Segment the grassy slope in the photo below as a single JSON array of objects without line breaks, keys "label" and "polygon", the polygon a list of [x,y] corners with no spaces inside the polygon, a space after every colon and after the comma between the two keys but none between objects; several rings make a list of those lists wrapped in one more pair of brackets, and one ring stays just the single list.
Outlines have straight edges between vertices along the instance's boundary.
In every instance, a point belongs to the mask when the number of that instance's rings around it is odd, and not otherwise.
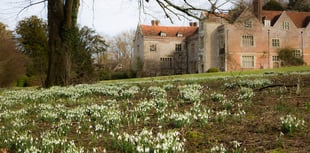
[{"label": "grassy slope", "polygon": [[208,73],[190,74],[180,75],[162,76],[156,77],[152,77],[138,78],[122,80],[116,80],[102,81],[105,82],[109,82],[113,83],[121,81],[130,82],[143,81],[162,80],[184,79],[192,79],[199,78],[203,79],[223,77],[242,76],[252,75],[257,76],[262,76],[265,74],[280,74],[284,73],[284,74],[296,72],[310,72],[310,66],[296,66],[292,67],[285,67],[274,69],[264,69],[254,70],[234,71],[228,72]]},{"label": "grassy slope", "polygon": [[[249,77],[244,79],[250,79],[260,78],[264,72],[276,72],[277,74],[263,77],[272,80],[274,84],[288,85],[267,88],[262,90],[255,88],[254,91],[255,95],[250,104],[243,103],[242,109],[246,111],[246,115],[240,119],[229,117],[224,121],[218,121],[215,117],[215,112],[223,110],[224,106],[212,100],[210,95],[213,93],[220,93],[226,95],[226,98],[232,100],[236,104],[228,110],[232,113],[236,113],[239,107],[237,107],[239,88],[227,89],[224,83],[231,83],[240,79],[236,77],[232,77],[228,79],[218,78],[219,77],[232,76],[231,72],[203,74],[194,74],[188,75],[133,79],[129,80],[105,81],[101,83],[113,83],[130,82],[145,90],[139,93],[129,100],[110,96],[98,96],[94,95],[82,98],[76,102],[73,102],[64,98],[48,101],[42,101],[19,103],[13,106],[0,107],[0,111],[9,110],[13,112],[23,109],[27,110],[26,114],[21,116],[15,115],[26,123],[36,123],[35,125],[29,124],[17,130],[30,130],[34,137],[38,137],[44,131],[54,130],[53,124],[58,124],[59,120],[46,121],[35,117],[44,111],[35,109],[39,104],[64,105],[63,109],[69,111],[80,106],[84,107],[95,104],[104,105],[106,100],[116,98],[121,110],[129,115],[128,109],[132,109],[138,105],[142,99],[148,99],[152,96],[146,90],[151,86],[163,86],[170,83],[176,86],[167,92],[168,95],[167,100],[171,103],[168,107],[168,112],[174,111],[179,112],[189,111],[193,106],[192,104],[177,104],[181,100],[178,87],[187,84],[198,84],[203,87],[202,102],[201,100],[202,107],[207,108],[214,111],[208,124],[202,126],[196,122],[192,124],[181,127],[177,127],[169,121],[158,123],[156,117],[156,113],[152,110],[146,114],[151,118],[146,122],[139,122],[136,124],[124,124],[116,130],[129,133],[140,131],[144,128],[152,129],[157,132],[159,126],[164,130],[174,129],[181,132],[182,136],[186,139],[186,152],[209,152],[211,147],[221,144],[224,144],[226,148],[233,148],[231,141],[237,140],[242,143],[242,148],[246,148],[248,152],[298,152],[305,153],[310,152],[310,74],[301,75],[297,74],[285,75],[278,75],[278,73],[301,72],[310,71],[310,67],[291,67],[271,70],[261,70],[238,72],[233,72],[234,76],[251,75],[259,75],[259,77]],[[103,138],[97,141],[93,141],[90,132],[94,129],[88,128],[97,122],[92,121],[75,121],[71,123],[71,129],[65,137],[74,140],[76,144],[83,146],[91,150],[92,147],[97,147],[99,150],[104,147],[110,152],[122,152],[117,147],[113,146],[112,139],[108,132],[101,132]],[[280,117],[288,114],[292,114],[305,121],[304,127],[290,134],[281,135]],[[0,120],[0,127],[4,127],[13,129],[12,124],[17,119],[13,117],[7,120],[3,119]],[[0,148],[7,148],[4,150],[14,151],[14,146],[5,146],[3,142],[0,142]],[[299,94],[296,94],[297,87],[291,85],[295,85],[299,78],[301,82],[301,90]],[[82,130],[82,134],[75,133],[81,123]],[[159,80],[165,80],[169,82],[155,82]],[[216,77],[213,81],[206,79]],[[0,141],[4,137],[0,135]],[[53,110],[56,112],[60,110]]]}]

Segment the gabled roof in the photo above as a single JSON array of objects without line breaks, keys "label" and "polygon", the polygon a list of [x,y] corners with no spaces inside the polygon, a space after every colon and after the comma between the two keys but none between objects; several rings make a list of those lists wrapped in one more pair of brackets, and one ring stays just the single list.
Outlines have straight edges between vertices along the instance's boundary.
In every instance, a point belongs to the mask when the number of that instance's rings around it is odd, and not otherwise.
[{"label": "gabled roof", "polygon": [[232,22],[234,22],[243,21],[249,19],[254,19],[259,22],[261,21],[258,21],[256,17],[251,11],[252,10],[246,9],[244,9],[240,15],[239,13],[239,16],[235,19],[236,20]]},{"label": "gabled roof", "polygon": [[273,26],[279,18],[283,11],[268,11],[264,10],[261,12],[261,16],[263,17],[263,20],[270,20],[271,24],[271,26]]},{"label": "gabled roof", "polygon": [[150,25],[140,25],[140,28],[143,36],[160,36],[160,33],[166,33],[166,37],[177,37],[177,34],[181,34],[185,37],[191,36],[192,35],[199,30],[197,26],[168,26]]},{"label": "gabled roof", "polygon": [[[293,21],[297,28],[302,28],[306,27],[309,23],[310,19],[310,12],[305,12],[289,11],[285,11],[288,16],[289,16],[292,21]],[[261,15],[266,19],[271,21],[271,25],[273,26],[282,14],[284,11],[268,11],[264,10]]]},{"label": "gabled roof", "polygon": [[303,28],[307,26],[309,22],[310,12],[302,12],[290,11],[285,12],[287,13],[287,14],[295,24],[298,28]]}]

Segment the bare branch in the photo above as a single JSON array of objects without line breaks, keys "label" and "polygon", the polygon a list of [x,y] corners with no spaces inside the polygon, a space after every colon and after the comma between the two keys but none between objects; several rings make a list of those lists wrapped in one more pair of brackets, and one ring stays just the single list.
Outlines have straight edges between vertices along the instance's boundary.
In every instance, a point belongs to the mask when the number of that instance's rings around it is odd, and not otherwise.
[{"label": "bare branch", "polygon": [[[182,16],[182,18],[189,19],[191,18],[200,19],[199,14],[199,12],[209,12],[209,14],[213,14],[218,15],[222,12],[228,11],[227,8],[223,8],[228,4],[234,4],[235,1],[244,1],[242,0],[206,0],[206,2],[210,5],[206,5],[206,6],[210,6],[210,8],[201,8],[201,6],[198,7],[198,6],[194,4],[200,4],[196,1],[186,0],[181,1],[163,0],[155,0],[155,1],[159,6],[163,12],[165,16],[169,19],[172,24],[173,22],[173,17],[175,17],[179,19],[180,20]],[[145,2],[149,2],[149,0],[139,0],[139,2],[140,8],[144,8],[144,6]],[[182,2],[181,4],[179,3]]]},{"label": "bare branch", "polygon": [[24,7],[19,11],[17,15],[19,15],[24,11],[29,8],[35,5],[36,5],[47,2],[49,0],[43,0],[36,2],[33,3],[32,0],[30,0],[30,4]]}]

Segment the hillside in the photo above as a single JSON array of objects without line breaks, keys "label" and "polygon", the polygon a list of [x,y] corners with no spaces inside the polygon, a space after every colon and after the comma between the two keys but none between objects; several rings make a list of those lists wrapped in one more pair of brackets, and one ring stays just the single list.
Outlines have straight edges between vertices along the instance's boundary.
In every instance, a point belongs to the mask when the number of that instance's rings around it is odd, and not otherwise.
[{"label": "hillside", "polygon": [[207,78],[198,77],[162,79],[156,78],[126,81],[104,82],[91,85],[86,84],[68,87],[55,87],[48,89],[4,89],[0,91],[0,148],[0,152],[111,152],[204,152],[208,153],[229,152],[239,153],[244,152],[290,152],[310,153],[310,73],[274,73],[272,74],[243,76],[237,75]]}]

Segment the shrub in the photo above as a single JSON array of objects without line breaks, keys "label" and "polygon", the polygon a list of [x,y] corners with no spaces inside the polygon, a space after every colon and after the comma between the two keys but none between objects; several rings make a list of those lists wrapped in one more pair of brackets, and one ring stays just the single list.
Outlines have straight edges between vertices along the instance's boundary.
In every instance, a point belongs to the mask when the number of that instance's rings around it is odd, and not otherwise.
[{"label": "shrub", "polygon": [[19,79],[17,81],[16,86],[19,87],[24,87],[28,86],[27,80],[28,82],[28,77],[24,75],[25,76],[23,76]]},{"label": "shrub", "polygon": [[137,74],[136,75],[136,71],[132,70],[129,70],[128,74],[127,72],[128,78],[135,78]]},{"label": "shrub", "polygon": [[219,72],[219,69],[217,68],[211,68],[207,70],[207,73],[210,73]]},{"label": "shrub", "polygon": [[278,52],[279,59],[280,58],[282,60],[283,64],[283,66],[299,66],[304,64],[304,62],[302,58],[302,55],[300,55],[300,57],[295,55],[295,50],[288,48],[284,48],[282,49]]},{"label": "shrub", "polygon": [[113,80],[122,79],[126,79],[130,77],[128,76],[127,72],[103,72],[103,73],[98,76],[100,76],[100,80]]}]

